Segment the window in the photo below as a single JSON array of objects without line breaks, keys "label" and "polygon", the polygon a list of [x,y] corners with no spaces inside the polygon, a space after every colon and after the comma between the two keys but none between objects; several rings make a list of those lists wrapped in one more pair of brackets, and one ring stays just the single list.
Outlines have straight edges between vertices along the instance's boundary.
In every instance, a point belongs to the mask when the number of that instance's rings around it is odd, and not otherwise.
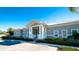
[{"label": "window", "polygon": [[33,30],[32,33],[36,35],[37,34],[39,34],[39,26],[35,27],[33,27],[32,30]]},{"label": "window", "polygon": [[53,33],[53,37],[57,37],[55,38],[59,37],[59,31],[58,30],[54,30]]},{"label": "window", "polygon": [[61,31],[62,33],[62,37],[65,38],[66,38],[68,33],[67,34],[67,30],[63,30]]},{"label": "window", "polygon": [[77,32],[78,33],[79,33],[78,30],[79,29],[71,29],[71,33]]}]

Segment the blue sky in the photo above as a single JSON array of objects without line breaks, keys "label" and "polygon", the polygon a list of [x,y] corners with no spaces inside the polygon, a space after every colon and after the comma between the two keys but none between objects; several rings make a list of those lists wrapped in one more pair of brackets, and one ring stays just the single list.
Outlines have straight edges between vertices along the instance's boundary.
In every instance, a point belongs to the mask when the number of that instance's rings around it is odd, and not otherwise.
[{"label": "blue sky", "polygon": [[48,24],[61,23],[70,21],[74,21],[79,20],[79,14],[73,13],[72,13],[67,9],[69,8],[63,7],[0,7],[0,29],[4,31],[8,29],[9,27],[16,28],[22,28],[26,26],[27,24],[33,20],[36,20],[47,23]]}]

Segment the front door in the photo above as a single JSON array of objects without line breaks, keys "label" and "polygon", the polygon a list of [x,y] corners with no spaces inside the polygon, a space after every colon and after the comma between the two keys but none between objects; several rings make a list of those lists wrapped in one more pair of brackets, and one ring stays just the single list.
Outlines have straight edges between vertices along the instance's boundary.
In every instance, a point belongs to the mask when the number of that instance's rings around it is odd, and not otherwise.
[{"label": "front door", "polygon": [[32,27],[32,31],[33,37],[34,39],[38,39],[39,31],[39,26],[34,26],[36,27]]}]

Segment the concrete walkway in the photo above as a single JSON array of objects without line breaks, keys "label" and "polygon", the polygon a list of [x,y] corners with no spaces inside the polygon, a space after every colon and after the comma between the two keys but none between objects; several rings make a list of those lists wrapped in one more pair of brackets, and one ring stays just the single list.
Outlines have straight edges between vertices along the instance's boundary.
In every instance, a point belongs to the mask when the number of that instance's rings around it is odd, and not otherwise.
[{"label": "concrete walkway", "polygon": [[0,45],[0,51],[57,51],[57,48],[56,47],[52,47],[45,45],[36,44],[30,43],[23,43],[19,44],[10,46],[4,46]]},{"label": "concrete walkway", "polygon": [[79,47],[71,46],[62,45],[54,44],[42,43],[34,43],[40,45],[44,45],[57,48],[62,46],[63,47],[67,47],[78,48],[79,50]]}]

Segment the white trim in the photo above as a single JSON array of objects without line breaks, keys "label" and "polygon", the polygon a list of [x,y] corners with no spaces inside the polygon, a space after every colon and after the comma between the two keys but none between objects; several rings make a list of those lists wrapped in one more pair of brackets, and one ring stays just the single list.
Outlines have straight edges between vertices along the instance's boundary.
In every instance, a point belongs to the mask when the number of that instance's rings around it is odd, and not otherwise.
[{"label": "white trim", "polygon": [[[37,35],[39,39],[40,29],[40,25],[35,25],[30,28],[36,27],[39,27],[39,34]],[[32,38],[34,38],[36,36],[32,34]],[[33,32],[33,31],[32,30],[32,32]]]},{"label": "white trim", "polygon": [[[32,28],[35,27],[39,27],[39,30],[38,39],[43,39],[44,37],[44,29],[43,25],[36,25],[29,27],[29,39],[31,35],[31,38],[34,38],[34,35],[32,33]],[[41,31],[42,31],[42,32],[41,33]]]},{"label": "white trim", "polygon": [[41,35],[42,39],[45,38],[44,29],[43,24],[42,27],[42,34]]},{"label": "white trim", "polygon": [[[68,30],[66,29],[62,30],[61,31],[62,38],[67,38],[68,34]],[[63,35],[63,31],[66,31],[66,36]]]},{"label": "white trim", "polygon": [[[39,39],[40,33],[40,26],[42,25],[33,25],[35,26],[31,26],[31,28],[35,27],[39,27],[39,34],[37,35]],[[34,38],[34,35],[32,33],[32,38]],[[32,29],[31,30],[32,32]]]},{"label": "white trim", "polygon": [[35,26],[30,26],[33,27],[42,26],[40,25],[33,25]]},{"label": "white trim", "polygon": [[32,28],[30,26],[29,31],[29,38],[32,38]]}]

